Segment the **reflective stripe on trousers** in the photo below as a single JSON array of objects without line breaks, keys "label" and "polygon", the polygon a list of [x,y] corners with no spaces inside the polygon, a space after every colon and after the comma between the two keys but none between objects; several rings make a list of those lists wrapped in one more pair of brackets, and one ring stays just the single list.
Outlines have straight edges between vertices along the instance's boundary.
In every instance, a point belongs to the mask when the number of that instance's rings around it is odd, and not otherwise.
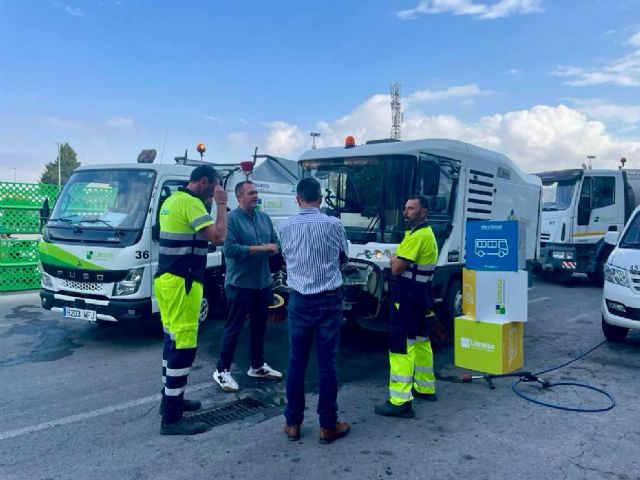
[{"label": "reflective stripe on trousers", "polygon": [[433,369],[433,354],[431,344],[428,338],[418,337],[414,340],[407,340],[407,354],[389,352],[390,368],[389,394],[391,404],[400,405],[412,400],[412,386],[417,392],[430,394],[435,393],[435,377]]},{"label": "reflective stripe on trousers", "polygon": [[174,341],[169,335],[165,333],[164,339],[162,375],[164,384],[163,393],[163,423],[174,423],[178,421],[182,418],[183,410],[183,400],[189,374],[196,355],[196,348],[187,348],[177,349]]}]

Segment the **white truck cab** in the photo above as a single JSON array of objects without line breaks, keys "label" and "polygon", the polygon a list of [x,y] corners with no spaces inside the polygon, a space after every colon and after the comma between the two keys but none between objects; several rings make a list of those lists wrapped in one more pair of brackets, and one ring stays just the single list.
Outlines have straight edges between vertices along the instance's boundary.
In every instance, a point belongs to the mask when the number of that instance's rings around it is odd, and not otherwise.
[{"label": "white truck cab", "polygon": [[613,249],[604,267],[605,279],[602,300],[602,329],[606,338],[611,341],[623,341],[630,329],[640,329],[640,206],[633,211],[633,212],[621,235],[617,232],[608,232],[605,236],[605,240]]},{"label": "white truck cab", "polygon": [[640,200],[640,170],[604,169],[570,169],[559,171],[552,171],[536,174],[541,178],[543,185],[542,217],[540,239],[540,257],[539,270],[560,277],[566,277],[576,273],[586,273],[594,285],[601,286],[604,279],[603,266],[612,247],[603,241],[606,232],[615,231],[620,232],[631,213]]},{"label": "white truck cab", "polygon": [[[403,215],[404,204],[409,195],[424,194],[429,200],[428,222],[433,229],[439,248],[439,257],[433,279],[433,289],[441,322],[451,335],[454,316],[461,314],[461,289],[462,271],[465,261],[465,230],[467,222],[485,220],[520,220],[525,224],[526,240],[526,260],[537,260],[539,251],[540,207],[542,188],[540,179],[523,171],[512,161],[502,154],[455,140],[433,139],[410,141],[385,140],[368,142],[357,147],[352,137],[347,137],[346,147],[333,147],[308,150],[298,159],[304,175],[314,175],[323,185],[326,213],[340,218],[345,228],[349,242],[349,265],[344,271],[343,297],[345,316],[366,328],[382,330],[387,328],[388,302],[388,289],[391,279],[390,260],[406,231]],[[484,245],[488,254],[504,255],[504,245]]]},{"label": "white truck cab", "polygon": [[[187,185],[192,169],[203,162],[188,159],[184,157],[176,157],[176,164],[134,163],[83,166],[74,171],[64,186],[46,223],[40,245],[41,290],[40,297],[43,308],[59,312],[63,317],[94,322],[139,322],[159,311],[153,291],[153,279],[158,267],[159,211],[164,201],[179,188]],[[276,225],[281,220],[297,212],[295,192],[297,166],[295,162],[255,153],[253,162],[238,164],[210,164],[219,171],[228,196],[228,206],[232,209],[238,205],[233,190],[238,182],[251,177],[259,193],[259,208],[270,216]],[[210,244],[204,286],[204,296],[201,309],[201,322],[210,315],[214,303],[223,304],[224,263],[221,248]],[[257,158],[263,158],[265,162],[256,166]]]}]

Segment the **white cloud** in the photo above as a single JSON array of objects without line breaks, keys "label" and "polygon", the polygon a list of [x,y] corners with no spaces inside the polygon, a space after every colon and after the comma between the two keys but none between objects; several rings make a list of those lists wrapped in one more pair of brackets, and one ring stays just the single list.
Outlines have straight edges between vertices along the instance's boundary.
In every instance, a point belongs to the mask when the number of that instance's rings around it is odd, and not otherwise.
[{"label": "white cloud", "polygon": [[53,116],[41,116],[39,117],[35,117],[35,120],[44,124],[51,127],[60,128],[80,128],[88,126],[84,122],[61,117]]},{"label": "white cloud", "polygon": [[205,118],[219,124],[224,124],[225,122],[224,120],[218,117],[214,116],[207,115]]},{"label": "white cloud", "polygon": [[638,32],[629,39],[626,43],[627,44],[635,47],[639,47],[640,49],[640,32]]},{"label": "white cloud", "polygon": [[84,16],[84,12],[79,8],[75,8],[70,6],[66,6],[65,9],[68,14],[74,16]]},{"label": "white cloud", "polygon": [[606,120],[615,120],[631,124],[640,122],[640,105],[624,105],[609,103],[599,99],[576,99],[574,102],[576,109],[586,114],[591,117]]},{"label": "white cloud", "polygon": [[615,59],[602,66],[590,68],[560,65],[552,74],[563,77],[567,77],[566,84],[574,86],[580,86],[601,85],[605,84],[629,87],[630,86],[640,86],[640,37],[640,33],[637,33],[624,43],[639,48],[639,49],[629,54],[617,59]]},{"label": "white cloud", "polygon": [[79,8],[70,6],[70,5],[65,4],[57,2],[53,2],[56,7],[64,8],[65,12],[70,15],[73,16],[83,16],[85,15],[83,11]]},{"label": "white cloud", "polygon": [[524,72],[520,69],[513,68],[505,71],[505,74],[510,75],[520,75]]},{"label": "white cloud", "polygon": [[476,18],[489,20],[506,17],[518,14],[525,14],[542,12],[542,0],[501,0],[477,2],[473,0],[422,0],[413,8],[397,12],[398,17],[404,19],[415,19],[420,15],[449,13],[453,15],[468,15]]},{"label": "white cloud", "polygon": [[289,154],[293,151],[301,149],[306,144],[306,138],[300,131],[298,126],[289,124],[281,121],[267,123],[269,130],[265,142],[266,152],[273,155],[285,155]]},{"label": "white cloud", "polygon": [[[585,161],[587,155],[596,155],[595,168],[615,165],[621,156],[626,156],[632,165],[635,158],[640,165],[640,138],[628,139],[618,137],[608,132],[604,121],[594,119],[580,111],[561,104],[556,106],[538,105],[528,109],[490,115],[471,122],[465,122],[452,115],[425,116],[416,109],[406,109],[401,134],[404,140],[427,138],[446,138],[457,139],[498,151],[507,155],[526,171],[540,171],[546,168],[575,168]],[[319,146],[341,146],[346,135],[354,135],[358,144],[368,140],[388,137],[390,133],[390,108],[388,95],[374,95],[358,106],[350,113],[331,122],[319,122],[314,128],[322,134],[318,142]],[[272,130],[268,139],[266,151],[270,152],[271,146],[277,146],[277,154],[294,158],[310,145],[310,139],[301,133],[301,129],[294,125],[283,123]],[[630,115],[634,112],[625,112]]]},{"label": "white cloud", "polygon": [[470,97],[491,95],[493,92],[481,90],[477,84],[468,84],[466,85],[450,87],[446,89],[433,91],[431,90],[419,90],[410,95],[405,101],[410,103],[422,101],[446,99],[460,97],[466,98]]},{"label": "white cloud", "polygon": [[120,128],[124,129],[132,127],[134,124],[134,120],[129,117],[113,117],[105,120],[105,125],[112,128]]}]

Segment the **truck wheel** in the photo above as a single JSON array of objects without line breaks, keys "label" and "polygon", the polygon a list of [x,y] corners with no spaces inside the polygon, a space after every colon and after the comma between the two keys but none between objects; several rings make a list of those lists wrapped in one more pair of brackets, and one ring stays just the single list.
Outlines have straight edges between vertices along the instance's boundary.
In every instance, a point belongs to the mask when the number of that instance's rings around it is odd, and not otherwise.
[{"label": "truck wheel", "polygon": [[449,338],[453,339],[453,333],[454,317],[462,315],[462,299],[461,280],[458,278],[454,278],[450,283],[443,301],[443,313],[442,324],[447,330]]},{"label": "truck wheel", "polygon": [[623,342],[625,339],[629,330],[628,328],[618,326],[609,324],[605,321],[603,316],[602,321],[602,330],[605,337],[608,341],[613,342]]},{"label": "truck wheel", "polygon": [[595,271],[587,274],[593,286],[599,287],[603,287],[604,283],[604,265],[607,255],[602,255],[599,259],[596,264]]}]

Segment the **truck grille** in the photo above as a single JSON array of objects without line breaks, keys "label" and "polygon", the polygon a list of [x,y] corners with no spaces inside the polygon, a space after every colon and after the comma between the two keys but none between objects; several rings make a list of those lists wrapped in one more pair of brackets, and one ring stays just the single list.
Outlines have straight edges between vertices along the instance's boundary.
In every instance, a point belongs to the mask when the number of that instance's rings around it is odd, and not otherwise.
[{"label": "truck grille", "polygon": [[544,241],[546,241],[550,239],[550,233],[541,233],[540,235],[540,239]]},{"label": "truck grille", "polygon": [[102,292],[104,284],[91,282],[82,282],[78,281],[62,280],[62,285],[63,283],[65,289],[73,291],[92,292]]}]

